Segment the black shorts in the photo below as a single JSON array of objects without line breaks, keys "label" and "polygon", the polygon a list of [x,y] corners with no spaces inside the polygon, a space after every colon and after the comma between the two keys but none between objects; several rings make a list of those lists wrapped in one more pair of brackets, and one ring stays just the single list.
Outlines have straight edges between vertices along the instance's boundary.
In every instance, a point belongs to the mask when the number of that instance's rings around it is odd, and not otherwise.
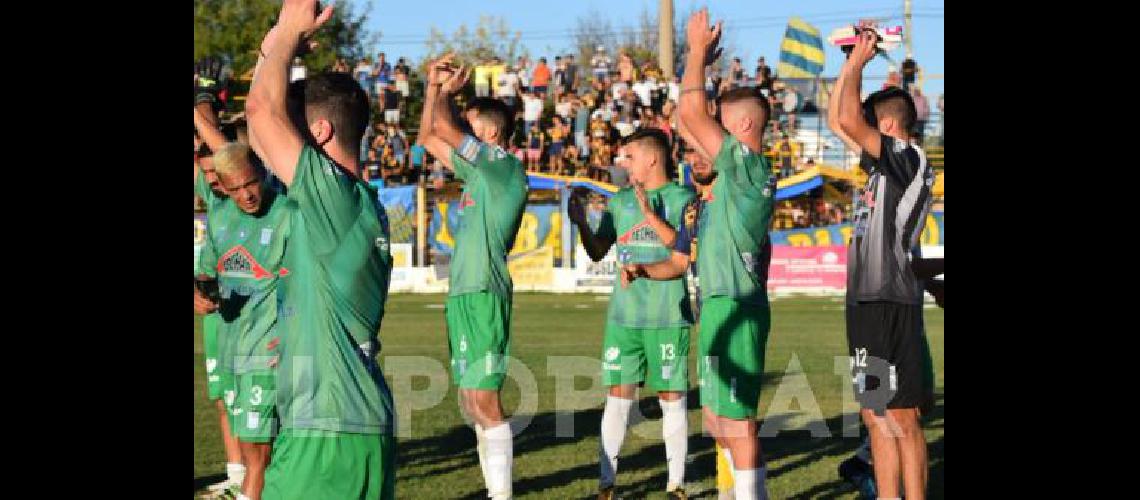
[{"label": "black shorts", "polygon": [[925,347],[922,316],[922,306],[884,302],[869,302],[846,306],[846,322],[852,378],[856,399],[864,409],[873,409],[879,416],[887,409],[921,408],[931,399],[933,384],[925,383]]}]

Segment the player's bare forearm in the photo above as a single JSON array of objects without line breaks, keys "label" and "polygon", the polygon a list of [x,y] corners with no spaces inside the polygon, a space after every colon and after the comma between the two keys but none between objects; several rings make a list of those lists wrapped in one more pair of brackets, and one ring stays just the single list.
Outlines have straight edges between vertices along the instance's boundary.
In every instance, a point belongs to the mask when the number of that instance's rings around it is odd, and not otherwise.
[{"label": "player's bare forearm", "polygon": [[708,113],[708,104],[704,89],[704,64],[705,54],[691,49],[686,58],[686,67],[682,82],[682,92],[679,99],[680,103],[680,119],[684,124],[693,144],[707,157],[714,152],[719,151],[723,136],[719,126]]},{"label": "player's bare forearm", "polygon": [[449,170],[455,170],[451,160],[451,152],[453,148],[449,145],[436,134],[435,108],[440,105],[441,85],[429,83],[421,116],[421,127],[415,143],[422,145],[433,157],[438,159],[443,166]]},{"label": "player's bare forearm", "polygon": [[434,120],[432,124],[433,128],[433,134],[441,139],[445,142],[452,148],[458,148],[463,139],[463,134],[457,124],[455,117],[455,113],[452,107],[451,96],[441,90],[437,95],[435,105],[433,106]]},{"label": "player's bare forearm", "polygon": [[646,278],[654,280],[669,280],[676,279],[684,275],[688,267],[689,261],[689,256],[679,252],[673,251],[669,259],[654,263],[644,264],[640,264],[636,266],[637,270],[636,275],[640,278]]},{"label": "player's bare forearm", "polygon": [[256,73],[246,104],[246,113],[251,141],[256,141],[261,149],[261,156],[281,181],[288,186],[292,184],[298,159],[303,145],[301,137],[288,116],[286,98],[289,81],[288,74],[292,59],[302,39],[302,33],[291,33],[279,25],[272,29],[264,45],[265,56]]},{"label": "player's bare forearm", "polygon": [[199,136],[207,145],[212,151],[217,152],[227,143],[225,137],[220,131],[217,126],[217,117],[208,103],[202,103],[194,107],[194,124]]},{"label": "player's bare forearm", "polygon": [[[881,137],[878,130],[866,122],[862,115],[859,92],[864,61],[861,56],[854,53],[847,60],[842,68],[842,77],[845,81],[840,91],[841,106],[839,116],[840,127],[845,134],[865,152],[878,160]],[[868,49],[857,43],[856,51],[865,51],[870,50],[873,56],[873,45]]]}]

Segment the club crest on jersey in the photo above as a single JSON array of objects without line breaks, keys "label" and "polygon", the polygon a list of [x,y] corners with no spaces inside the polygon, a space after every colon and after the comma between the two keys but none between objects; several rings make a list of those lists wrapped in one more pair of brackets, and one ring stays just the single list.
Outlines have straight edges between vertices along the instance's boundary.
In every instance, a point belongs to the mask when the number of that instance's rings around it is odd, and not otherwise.
[{"label": "club crest on jersey", "polygon": [[465,192],[461,200],[460,205],[460,210],[464,209],[467,207],[476,205],[474,201],[470,194]]},{"label": "club crest on jersey", "polygon": [[649,224],[648,222],[642,222],[635,225],[617,239],[618,243],[625,245],[652,244],[660,244],[660,240],[658,235]]},{"label": "club crest on jersey", "polygon": [[237,245],[224,254],[219,260],[217,267],[220,276],[231,277],[261,279],[271,277],[274,275],[264,269],[242,245]]}]

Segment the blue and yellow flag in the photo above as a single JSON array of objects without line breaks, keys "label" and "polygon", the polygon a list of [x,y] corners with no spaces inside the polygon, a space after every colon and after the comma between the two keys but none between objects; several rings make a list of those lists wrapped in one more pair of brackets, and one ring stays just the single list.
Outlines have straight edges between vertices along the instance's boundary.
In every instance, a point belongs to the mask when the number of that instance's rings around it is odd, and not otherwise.
[{"label": "blue and yellow flag", "polygon": [[780,48],[780,58],[777,68],[777,73],[780,78],[810,78],[815,77],[822,73],[824,66],[824,57],[822,41],[820,30],[797,17],[791,17]]}]

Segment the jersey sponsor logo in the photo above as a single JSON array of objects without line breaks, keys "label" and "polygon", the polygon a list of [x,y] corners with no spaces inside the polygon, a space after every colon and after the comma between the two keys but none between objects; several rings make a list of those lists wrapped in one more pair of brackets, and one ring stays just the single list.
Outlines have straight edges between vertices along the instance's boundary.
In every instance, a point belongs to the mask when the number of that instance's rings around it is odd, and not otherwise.
[{"label": "jersey sponsor logo", "polygon": [[389,242],[387,236],[380,236],[375,239],[375,246],[383,252],[389,251]]},{"label": "jersey sponsor logo", "polygon": [[606,350],[605,356],[607,361],[615,361],[619,357],[620,353],[620,348],[616,346],[612,346]]},{"label": "jersey sponsor logo", "polygon": [[215,369],[217,365],[217,359],[213,358],[206,358],[206,368],[208,373],[212,373]]},{"label": "jersey sponsor logo", "polygon": [[263,228],[261,232],[260,239],[260,244],[264,246],[269,244],[271,241],[273,230],[272,228]]},{"label": "jersey sponsor logo", "polygon": [[643,246],[656,245],[662,244],[659,237],[648,222],[644,221],[635,225],[617,239],[618,243],[625,245]]},{"label": "jersey sponsor logo", "polygon": [[224,254],[219,260],[217,267],[220,276],[228,277],[261,279],[274,276],[273,274],[264,269],[243,245],[237,245]]}]

